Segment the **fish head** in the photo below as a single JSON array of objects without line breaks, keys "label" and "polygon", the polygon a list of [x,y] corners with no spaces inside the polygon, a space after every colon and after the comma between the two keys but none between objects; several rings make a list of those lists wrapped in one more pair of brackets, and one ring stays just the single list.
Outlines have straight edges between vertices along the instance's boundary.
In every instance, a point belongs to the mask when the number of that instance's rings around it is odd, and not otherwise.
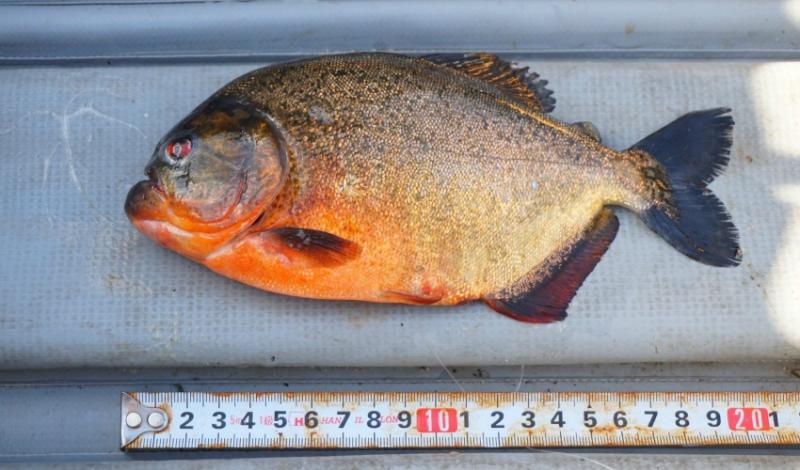
[{"label": "fish head", "polygon": [[130,190],[125,203],[126,214],[135,227],[156,242],[188,257],[200,260],[224,246],[256,221],[278,195],[286,179],[287,163],[284,141],[278,127],[266,113],[251,103],[229,96],[209,98],[161,139],[145,169],[147,179],[138,183]]}]

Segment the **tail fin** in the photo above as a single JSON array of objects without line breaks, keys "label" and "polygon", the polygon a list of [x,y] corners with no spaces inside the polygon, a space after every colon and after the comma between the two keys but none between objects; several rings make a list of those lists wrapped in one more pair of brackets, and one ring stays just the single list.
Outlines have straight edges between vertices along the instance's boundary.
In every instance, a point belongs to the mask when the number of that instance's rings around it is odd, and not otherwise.
[{"label": "tail fin", "polygon": [[668,203],[664,205],[655,205],[640,213],[641,220],[683,254],[702,263],[715,266],[737,266],[741,261],[741,252],[739,247],[737,230],[723,204],[705,187],[727,166],[732,139],[732,129],[734,122],[727,107],[687,113],[628,149],[645,152],[656,159],[666,170],[668,182]]}]

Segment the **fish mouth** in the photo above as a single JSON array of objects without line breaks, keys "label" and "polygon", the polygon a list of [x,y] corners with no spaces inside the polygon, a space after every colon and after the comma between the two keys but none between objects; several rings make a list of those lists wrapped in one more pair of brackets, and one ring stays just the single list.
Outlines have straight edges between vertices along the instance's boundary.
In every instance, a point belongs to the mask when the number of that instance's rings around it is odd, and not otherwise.
[{"label": "fish mouth", "polygon": [[168,200],[166,194],[157,182],[151,180],[139,181],[129,192],[125,204],[125,211],[130,221],[137,230],[163,247],[176,251],[190,258],[199,260],[215,246],[213,240],[180,228],[170,221]]},{"label": "fish mouth", "polygon": [[167,203],[166,195],[162,188],[154,180],[145,180],[139,182],[133,186],[126,197],[125,206],[125,211],[130,221],[135,224],[138,221],[146,220],[163,221],[166,215]]},{"label": "fish mouth", "polygon": [[[248,221],[211,231],[204,227],[180,224],[175,223],[176,216],[171,209],[168,196],[155,180],[145,180],[137,183],[132,187],[127,196],[124,208],[127,216],[134,227],[143,234],[160,245],[197,261],[203,260],[207,254],[216,250],[233,238],[242,228],[242,224]],[[236,194],[237,200],[241,198],[241,194]]]}]

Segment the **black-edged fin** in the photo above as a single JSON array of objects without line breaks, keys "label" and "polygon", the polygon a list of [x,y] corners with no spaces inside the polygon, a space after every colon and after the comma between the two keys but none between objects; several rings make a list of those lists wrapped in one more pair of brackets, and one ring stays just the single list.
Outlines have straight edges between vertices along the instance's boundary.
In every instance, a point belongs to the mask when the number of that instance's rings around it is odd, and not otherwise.
[{"label": "black-edged fin", "polygon": [[518,68],[494,55],[486,53],[449,53],[428,55],[421,57],[430,62],[455,69],[493,85],[507,94],[523,102],[538,112],[547,113],[554,111],[556,101],[551,90],[545,87],[548,82],[540,78],[537,73],[529,71],[528,67]]},{"label": "black-edged fin", "polygon": [[664,200],[654,201],[653,205],[639,214],[642,220],[680,252],[691,258],[708,265],[726,267],[740,264],[742,255],[738,240],[738,232],[722,202],[706,186],[727,166],[732,140],[733,119],[728,108],[718,108],[686,114],[632,146],[627,152],[642,152],[656,159],[666,171],[666,196]]},{"label": "black-edged fin", "polygon": [[488,296],[484,300],[493,309],[516,320],[533,323],[547,323],[563,320],[567,315],[566,310],[578,289],[597,264],[615,237],[619,226],[618,220],[611,209],[603,209],[590,227],[576,243],[553,255],[510,288]]},{"label": "black-edged fin", "polygon": [[602,139],[598,130],[591,122],[583,121],[580,122],[576,122],[570,125],[571,128],[585,135],[598,143],[602,143]]},{"label": "black-edged fin", "polygon": [[263,244],[267,244],[270,250],[279,252],[287,258],[289,262],[307,267],[335,267],[346,263],[358,257],[361,251],[360,246],[353,242],[323,231],[301,228],[290,227],[274,228],[257,234]]}]

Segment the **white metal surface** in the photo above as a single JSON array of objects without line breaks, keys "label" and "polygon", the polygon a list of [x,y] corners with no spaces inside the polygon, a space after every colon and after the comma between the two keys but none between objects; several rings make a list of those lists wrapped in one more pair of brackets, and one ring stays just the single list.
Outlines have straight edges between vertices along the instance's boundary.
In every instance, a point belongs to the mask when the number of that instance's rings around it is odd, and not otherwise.
[{"label": "white metal surface", "polygon": [[[519,393],[317,392],[313,393],[205,392],[123,393],[122,448],[126,450],[225,449],[282,449],[451,448],[661,446],[692,446],[800,444],[800,393],[666,393],[662,392],[618,393]],[[125,419],[132,399],[171,416],[163,431],[129,427]]]},{"label": "white metal surface", "polygon": [[0,68],[0,171],[10,178],[0,189],[0,209],[5,227],[0,233],[0,326],[0,368],[111,366],[334,366],[499,365],[656,361],[723,361],[786,360],[800,357],[800,288],[800,142],[796,137],[800,122],[800,62],[525,61],[549,80],[558,100],[555,115],[567,121],[588,120],[596,124],[608,145],[622,149],[686,111],[729,104],[736,122],[730,166],[711,188],[726,203],[741,233],[744,262],[739,268],[723,269],[704,266],[680,255],[631,214],[620,210],[620,234],[576,296],[563,323],[542,326],[519,323],[497,314],[479,302],[449,309],[306,300],[264,293],[221,277],[152,243],[130,226],[121,208],[130,185],[139,179],[155,143],[165,131],[221,85],[257,65],[207,65],[89,68]]},{"label": "white metal surface", "polygon": [[[225,459],[209,459],[201,460],[182,457],[178,460],[142,462],[138,460],[103,463],[102,470],[122,470],[145,467],[149,469],[186,470],[204,470],[223,469],[260,470],[267,467],[271,470],[321,470],[358,469],[399,470],[437,469],[450,470],[458,469],[483,470],[492,469],[513,470],[528,470],[533,467],[539,470],[560,470],[566,468],[573,470],[662,469],[703,470],[722,468],[727,470],[778,469],[798,469],[800,458],[790,455],[781,455],[770,449],[757,453],[751,450],[747,453],[725,450],[724,455],[702,454],[695,452],[681,454],[658,451],[643,453],[627,452],[567,452],[542,449],[527,449],[519,452],[492,451],[456,451],[430,452],[414,454],[407,452],[366,455],[322,455],[318,452],[302,457],[280,455],[267,460],[252,456],[252,452],[235,460]],[[46,469],[63,470],[98,468],[83,463],[64,463],[56,465],[47,465]]]},{"label": "white metal surface", "polygon": [[[773,391],[794,392],[798,390],[798,364],[782,366],[777,364],[663,364],[442,368],[326,369],[275,368],[131,369],[91,369],[11,371],[0,372],[0,416],[4,416],[0,430],[0,464],[18,462],[104,461],[130,459],[132,455],[120,451],[120,393],[131,390],[158,392],[182,391],[195,392],[265,391],[270,392],[354,391],[483,392],[571,392],[591,390],[597,392],[626,391]],[[319,451],[264,451],[247,451],[246,457],[276,457],[320,455]],[[207,453],[137,453],[135,459],[166,459],[208,457]],[[770,452],[797,455],[797,449],[785,448],[770,448]],[[144,427],[149,411],[140,409]],[[225,453],[241,459],[242,453]]]},{"label": "white metal surface", "polygon": [[[796,379],[780,366],[800,357],[796,261],[800,256],[800,148],[797,142],[800,65],[779,59],[799,57],[800,2],[705,1],[701,2],[380,2],[242,2],[0,0],[0,63],[28,65],[0,68],[0,168],[6,179],[0,190],[0,257],[0,369],[44,369],[0,372],[0,462],[123,460],[118,448],[120,390],[252,390],[391,389],[457,390],[654,390],[797,390]],[[226,281],[150,244],[127,226],[120,207],[160,134],[227,80],[278,57],[356,49],[417,51],[486,50],[553,59],[528,64],[549,79],[559,101],[555,115],[569,121],[593,120],[609,144],[622,148],[681,113],[706,106],[732,105],[737,124],[731,167],[714,186],[730,208],[743,234],[745,265],[737,270],[717,271],[687,262],[631,218],[623,216],[620,236],[576,299],[568,323],[530,330],[475,306],[444,310],[316,302],[270,296]],[[476,454],[399,455],[299,458],[252,451],[246,455],[270,456],[275,468],[332,467],[506,466],[663,466],[687,468],[797,463],[791,457],[670,455]],[[255,372],[238,366],[347,366],[434,365],[413,375],[406,369],[279,369]],[[152,372],[83,367],[231,365],[237,369]],[[674,360],[771,360],[770,365],[674,364]],[[564,363],[669,361],[673,364],[573,366]],[[215,463],[193,461],[164,465],[210,469]],[[240,467],[264,466],[263,460],[238,460]],[[118,60],[138,62],[138,67],[120,67]],[[486,364],[509,364],[503,373]]]},{"label": "white metal surface", "polygon": [[357,50],[385,50],[424,52],[487,50],[515,54],[535,54],[544,56],[673,57],[798,58],[800,4],[796,1],[708,0],[646,1],[620,0],[535,0],[478,1],[474,0],[402,1],[384,0],[370,1],[368,5],[361,0],[270,2],[248,2],[165,0],[35,0],[36,8],[30,8],[31,0],[0,0],[0,63],[71,62],[139,61],[144,60],[260,59]]}]

